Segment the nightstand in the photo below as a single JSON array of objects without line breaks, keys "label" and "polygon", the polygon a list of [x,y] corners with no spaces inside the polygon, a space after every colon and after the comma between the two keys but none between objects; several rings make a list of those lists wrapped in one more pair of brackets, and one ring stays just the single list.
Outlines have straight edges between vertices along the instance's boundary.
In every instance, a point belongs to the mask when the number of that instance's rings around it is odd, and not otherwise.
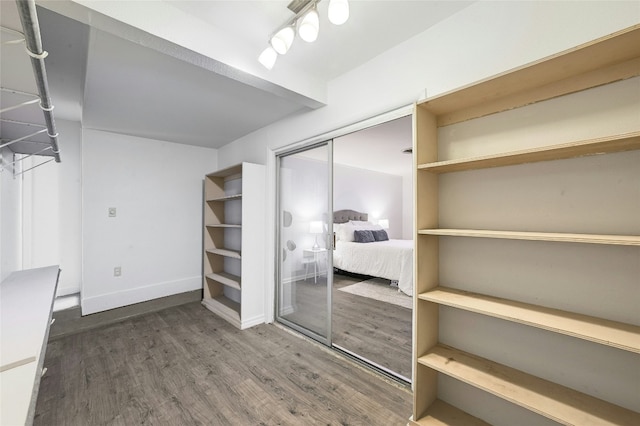
[{"label": "nightstand", "polygon": [[307,280],[309,273],[309,269],[311,265],[313,265],[314,283],[317,283],[317,278],[321,273],[319,262],[324,261],[326,266],[326,258],[327,248],[319,248],[317,249],[304,249],[302,262],[305,267],[305,281]]}]

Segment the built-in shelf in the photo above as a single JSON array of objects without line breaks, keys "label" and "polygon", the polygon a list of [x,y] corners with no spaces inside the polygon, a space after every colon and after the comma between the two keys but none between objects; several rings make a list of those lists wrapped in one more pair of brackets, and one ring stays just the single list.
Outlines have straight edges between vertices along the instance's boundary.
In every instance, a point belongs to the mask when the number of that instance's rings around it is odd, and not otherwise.
[{"label": "built-in shelf", "polygon": [[220,272],[214,272],[206,275],[207,278],[213,280],[222,284],[229,287],[234,288],[241,291],[241,277],[222,271]]},{"label": "built-in shelf", "polygon": [[242,194],[235,194],[233,195],[228,195],[220,197],[210,198],[205,201],[209,202],[224,202],[233,200],[237,200],[242,198]]},{"label": "built-in shelf", "polygon": [[417,169],[438,173],[444,173],[514,165],[528,163],[564,159],[590,155],[604,154],[631,150],[640,149],[640,131],[625,134],[561,144],[544,147],[508,152],[500,154],[436,162],[419,165]]},{"label": "built-in shelf", "polygon": [[417,420],[410,420],[409,425],[414,426],[490,426],[489,424],[477,418],[472,416],[465,412],[443,401],[436,399],[428,409],[427,413],[421,418]]},{"label": "built-in shelf", "polygon": [[239,251],[227,249],[207,249],[206,252],[209,253],[226,257],[238,259],[241,259],[241,252]]},{"label": "built-in shelf", "polygon": [[[242,330],[264,322],[264,246],[265,166],[245,162],[210,173],[204,176],[203,229],[203,305]],[[232,263],[226,259],[236,259]]]},{"label": "built-in shelf", "polygon": [[571,425],[640,425],[640,414],[546,380],[530,375],[519,370],[442,345],[437,345],[418,359],[418,363],[516,404],[562,424]]},{"label": "built-in shelf", "polygon": [[211,298],[206,298],[202,300],[202,304],[206,307],[219,315],[238,327],[240,327],[241,321],[240,322],[241,314],[241,305],[237,303],[222,294]]},{"label": "built-in shelf", "polygon": [[610,35],[526,65],[426,100],[420,105],[437,117],[437,126],[444,126],[479,117],[531,104],[542,100],[549,99],[631,77],[637,76],[640,65],[637,54],[640,43],[640,33],[636,26]]},{"label": "built-in shelf", "polygon": [[419,295],[420,299],[518,323],[527,325],[563,334],[632,352],[640,353],[640,327],[632,325],[530,304],[469,292],[443,287],[438,287],[432,290]]},{"label": "built-in shelf", "polygon": [[[633,297],[637,288],[628,275],[631,257],[619,263],[609,261],[619,254],[640,247],[640,239],[624,203],[635,196],[629,182],[637,177],[632,169],[616,170],[615,164],[622,164],[622,155],[609,155],[601,160],[618,178],[619,187],[594,179],[601,171],[583,167],[588,163],[570,158],[640,150],[640,129],[619,119],[633,113],[633,104],[625,102],[615,114],[599,100],[618,96],[616,90],[631,87],[640,75],[640,24],[542,59],[417,103],[414,110],[414,170],[416,241],[414,252],[416,305],[413,317],[413,389],[414,397],[412,425],[474,424],[466,420],[441,420],[431,413],[437,411],[444,391],[448,403],[463,406],[471,414],[491,423],[518,424],[518,419],[497,410],[501,404],[491,400],[488,410],[464,402],[465,396],[451,393],[446,382],[437,380],[443,373],[560,423],[576,425],[640,425],[640,414],[613,404],[629,405],[625,395],[636,390],[632,375],[620,377],[615,374],[636,367],[630,359],[640,353],[640,327],[482,294],[485,290],[468,276],[466,292],[439,286],[441,266],[481,261],[468,251],[439,250],[442,237],[469,237],[497,239],[493,245],[505,247],[498,240],[514,240],[601,244],[603,273],[611,277],[600,284],[617,292],[610,297]],[[441,229],[447,226],[474,227],[465,217],[439,208],[450,197],[472,197],[472,202],[483,202],[494,222],[517,220],[517,210],[508,208],[509,195],[520,191],[516,183],[505,185],[504,198],[492,207],[492,198],[456,185],[440,174],[507,166],[501,180],[544,173],[541,168],[517,167],[522,164],[569,159],[558,176],[567,176],[575,186],[585,185],[575,198],[539,200],[558,204],[540,219],[538,228],[519,227],[523,230]],[[578,264],[564,264],[547,273],[554,265],[551,260],[542,265],[540,279],[557,271],[566,281],[562,294],[540,287],[539,300],[528,299],[517,281],[508,287],[512,299],[533,301],[559,297],[557,306],[570,302],[576,312],[594,313],[601,302],[596,298],[572,298],[572,293],[582,291],[584,273]],[[522,353],[521,342],[534,330],[523,326],[521,339],[499,332],[509,321],[553,332],[540,334],[543,344],[554,339],[567,346],[564,352],[536,364]],[[482,334],[465,337],[464,348],[475,348],[477,356],[444,346],[461,309],[494,318],[491,338]],[[607,206],[611,213],[610,222],[594,225],[589,234],[564,233],[575,229],[552,228],[562,232],[526,232],[543,229],[543,223],[561,225],[566,214],[583,224],[590,215],[589,205],[609,191],[616,192],[616,205]],[[511,268],[520,268],[507,257],[482,265],[496,278],[496,289],[508,283]],[[603,369],[591,364],[574,364],[578,348],[585,351],[585,358],[593,358],[596,350]],[[551,245],[527,243],[511,247],[523,253],[549,249]],[[521,371],[497,363],[499,354],[508,352]],[[471,157],[481,143],[495,147],[493,154]],[[441,149],[454,141],[458,147],[449,158],[438,157]],[[582,247],[569,244],[553,248],[563,253]],[[577,104],[603,110],[601,115],[576,108]],[[474,178],[494,182],[492,174],[475,173]],[[608,235],[611,223],[618,225],[620,235]],[[439,315],[440,306],[451,306],[450,316]],[[502,117],[468,121],[507,111]],[[544,379],[556,381],[580,388],[570,389]],[[608,307],[602,317],[617,318]],[[579,390],[601,396],[602,400],[583,394]],[[620,307],[627,316],[629,305]],[[538,378],[522,371],[537,372]],[[545,356],[544,345],[537,356]],[[549,183],[541,178],[540,188]],[[532,200],[541,195],[532,191]],[[542,110],[535,120],[528,119]],[[486,318],[477,317],[486,326]],[[496,296],[505,297],[498,289]]]},{"label": "built-in shelf", "polygon": [[630,235],[611,235],[589,234],[555,233],[531,232],[507,231],[479,230],[463,229],[423,229],[418,231],[419,234],[424,235],[467,237],[522,240],[559,242],[582,243],[635,246],[640,246],[640,236]]}]

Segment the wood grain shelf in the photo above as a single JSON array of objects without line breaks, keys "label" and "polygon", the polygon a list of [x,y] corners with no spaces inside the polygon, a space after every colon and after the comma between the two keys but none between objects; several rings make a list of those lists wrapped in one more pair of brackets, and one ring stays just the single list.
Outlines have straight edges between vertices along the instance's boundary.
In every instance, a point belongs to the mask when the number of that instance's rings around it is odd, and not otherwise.
[{"label": "wood grain shelf", "polygon": [[633,246],[640,246],[640,236],[630,235],[611,235],[589,234],[555,233],[531,232],[507,231],[479,230],[465,229],[422,229],[417,232],[421,235],[448,236],[463,237],[506,239],[538,241],[581,243]]},{"label": "wood grain shelf", "polygon": [[229,287],[234,288],[241,291],[241,277],[233,274],[222,271],[219,272],[214,272],[206,275],[206,278],[213,280],[222,284]]},{"label": "wood grain shelf", "polygon": [[437,345],[418,359],[418,363],[490,393],[562,424],[571,425],[640,425],[640,414],[546,380],[530,375],[519,370],[478,357],[444,345]]},{"label": "wood grain shelf", "polygon": [[438,126],[444,126],[526,105],[609,83],[640,75],[640,61],[638,57],[640,42],[640,24],[627,29],[525,65],[455,90],[427,99],[418,105],[436,116]]},{"label": "wood grain shelf", "polygon": [[241,229],[242,227],[242,225],[238,224],[207,224],[206,227],[213,228],[223,228],[232,229],[236,228]]},{"label": "wood grain shelf", "polygon": [[227,249],[207,249],[206,252],[212,254],[237,259],[241,259],[241,252],[239,251]]},{"label": "wood grain shelf", "polygon": [[[480,199],[481,195],[451,184],[439,174],[640,150],[640,128],[623,124],[618,117],[632,116],[638,97],[631,103],[620,104],[620,114],[600,105],[601,100],[616,96],[616,90],[631,87],[640,75],[640,23],[625,29],[539,60],[417,103],[414,109],[414,170],[416,241],[414,253],[416,303],[413,318],[413,381],[414,401],[411,425],[465,423],[430,419],[428,412],[448,386],[438,381],[439,373],[448,375],[560,423],[578,425],[640,425],[640,414],[613,404],[630,405],[626,395],[636,389],[632,375],[621,377],[614,375],[636,366],[629,359],[640,352],[640,327],[481,294],[483,290],[468,281],[470,293],[439,286],[439,271],[453,259],[461,263],[478,261],[469,252],[440,251],[441,236],[594,244],[602,244],[603,272],[631,299],[636,289],[629,270],[631,260],[620,263],[621,272],[614,270],[615,246],[640,247],[640,238],[631,220],[632,212],[624,211],[621,235],[607,235],[607,224],[588,230],[594,234],[563,233],[572,229],[557,229],[563,232],[530,232],[471,229],[443,229],[446,222],[472,227],[463,217],[441,209],[442,202],[452,195]],[[572,339],[561,339],[568,349],[562,358],[544,360],[550,367],[542,366],[539,375],[553,380],[560,365],[569,383],[584,373],[581,388],[601,392],[606,402],[503,365],[441,345],[451,331],[452,318],[461,315],[458,309],[504,320],[495,324],[494,335],[469,336],[464,342],[490,358],[496,341],[517,360],[522,370],[531,371],[535,368],[520,347],[521,342],[501,335],[500,331],[509,321],[574,337],[591,342],[586,346]],[[619,186],[593,181],[597,172],[587,168],[575,169],[569,160],[563,170],[578,185],[584,181],[584,192],[576,202],[586,204],[610,191],[616,191],[616,205],[607,206],[611,211],[627,208],[624,200],[634,196],[633,188],[625,184],[638,177],[629,170],[610,170],[619,174]],[[558,206],[543,222],[552,223],[564,214],[575,214],[575,224],[584,221],[592,212],[568,199],[554,200]],[[512,414],[465,405],[469,413],[492,423],[519,424]],[[576,347],[585,348],[591,357],[602,345],[610,347],[601,361],[604,369],[588,363],[574,363]],[[565,298],[582,289],[582,276],[587,273],[577,265],[568,265]],[[601,303],[606,310],[603,317],[615,317],[610,306],[594,298],[575,297],[576,311],[590,312]],[[502,219],[517,220],[510,209],[496,204],[487,196],[485,202],[495,221]],[[550,109],[530,123],[527,110],[516,109],[549,100]],[[506,258],[484,265],[499,279],[507,279],[500,268],[519,268]],[[504,173],[507,177],[531,176],[540,169],[510,166]],[[499,153],[471,157],[478,145],[491,140]],[[439,150],[452,142],[459,142],[459,157],[439,158]],[[548,146],[525,149],[516,149],[536,137]],[[536,251],[550,248],[548,244],[524,244],[516,249]],[[604,113],[592,116],[575,107],[575,101]],[[448,393],[450,404],[463,406],[465,396]],[[465,121],[508,111],[503,117],[469,123]],[[451,317],[439,316],[439,306],[452,306]],[[619,164],[619,155],[602,158],[604,164]],[[542,298],[556,296],[551,289],[540,289]],[[553,247],[563,253],[578,247],[569,245]],[[514,299],[529,300],[514,286]],[[541,279],[553,265],[550,260],[541,270]],[[534,330],[522,326],[523,340]],[[507,185],[505,191],[518,191],[517,186]],[[477,173],[477,179],[490,178],[486,174]],[[555,335],[543,333],[541,338],[550,339]],[[627,314],[630,306],[619,306]],[[508,137],[518,138],[513,145]],[[598,120],[583,127],[588,120]],[[543,103],[534,108],[545,109]]]},{"label": "wood grain shelf", "polygon": [[228,195],[220,197],[210,198],[205,201],[209,202],[223,202],[235,200],[238,200],[242,198],[242,194],[235,194],[233,195]]},{"label": "wood grain shelf", "polygon": [[632,352],[640,353],[640,327],[633,325],[603,319],[525,303],[469,292],[443,287],[438,287],[432,290],[418,295],[420,299],[460,309],[539,328],[550,331],[563,334]]},{"label": "wood grain shelf", "polygon": [[633,132],[620,135],[579,141],[537,148],[508,152],[500,154],[436,162],[418,165],[419,170],[437,173],[444,173],[514,165],[537,162],[572,158],[584,156],[619,152],[640,149],[640,132]]},{"label": "wood grain shelf", "polygon": [[240,328],[241,324],[241,305],[223,295],[221,295],[211,298],[204,298],[201,303],[208,309],[235,325],[236,327]]},{"label": "wood grain shelf", "polygon": [[489,426],[489,424],[443,401],[436,399],[428,409],[426,414],[421,418],[417,420],[409,420],[409,426]]}]

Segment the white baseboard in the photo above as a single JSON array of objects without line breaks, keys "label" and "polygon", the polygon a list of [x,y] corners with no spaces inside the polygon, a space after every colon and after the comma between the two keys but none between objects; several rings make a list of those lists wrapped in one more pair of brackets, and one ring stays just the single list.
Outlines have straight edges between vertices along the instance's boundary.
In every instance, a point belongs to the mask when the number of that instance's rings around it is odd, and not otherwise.
[{"label": "white baseboard", "polygon": [[86,315],[134,304],[185,292],[196,290],[202,287],[202,276],[198,276],[178,280],[158,283],[142,287],[135,288],[113,293],[90,297],[83,297],[81,300],[81,309],[82,315]]},{"label": "white baseboard", "polygon": [[241,321],[241,325],[240,328],[243,330],[252,327],[256,325],[262,324],[266,321],[264,315],[260,315],[244,320]]}]

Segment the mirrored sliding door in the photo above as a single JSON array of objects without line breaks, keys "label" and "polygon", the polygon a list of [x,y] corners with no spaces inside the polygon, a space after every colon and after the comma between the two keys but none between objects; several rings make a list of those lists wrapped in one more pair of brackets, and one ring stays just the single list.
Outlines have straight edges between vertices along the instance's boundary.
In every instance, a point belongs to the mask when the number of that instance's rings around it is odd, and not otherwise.
[{"label": "mirrored sliding door", "polygon": [[279,321],[327,345],[331,345],[331,304],[332,270],[331,242],[332,216],[332,140],[311,147],[286,153],[279,156],[277,161],[278,179],[278,248],[276,317]]}]

